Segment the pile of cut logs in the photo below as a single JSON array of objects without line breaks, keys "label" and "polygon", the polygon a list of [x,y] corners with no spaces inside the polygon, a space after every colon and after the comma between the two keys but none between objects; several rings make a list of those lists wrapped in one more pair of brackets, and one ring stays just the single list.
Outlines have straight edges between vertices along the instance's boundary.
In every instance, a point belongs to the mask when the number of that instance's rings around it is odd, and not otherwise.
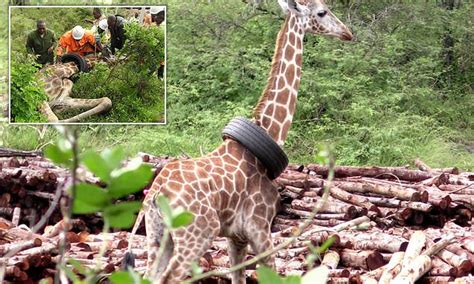
[{"label": "pile of cut logs", "polygon": [[[321,266],[329,272],[329,283],[409,283],[418,279],[419,283],[473,283],[474,249],[473,217],[474,207],[474,173],[460,172],[457,168],[443,169],[431,169],[420,161],[416,161],[417,170],[411,170],[406,167],[338,167],[334,169],[335,178],[329,188],[329,197],[323,198],[324,188],[327,183],[328,168],[317,165],[290,165],[276,181],[282,198],[280,210],[274,221],[272,232],[275,245],[289,240],[317,205],[321,207],[308,227],[288,248],[276,253],[276,268],[281,275],[304,274],[308,269],[308,258],[312,253],[312,246],[320,245],[330,238],[333,242],[328,251],[315,258],[314,266]],[[5,277],[7,282],[33,283],[41,279],[54,277],[56,263],[60,260],[58,241],[60,232],[67,231],[66,258],[74,258],[87,267],[97,267],[108,273],[118,269],[128,243],[128,232],[115,232],[105,235],[100,233],[102,222],[98,215],[76,216],[66,229],[58,205],[65,196],[63,192],[71,178],[69,172],[36,155],[15,152],[4,154],[0,151],[0,261],[6,262]],[[229,265],[225,239],[215,239],[212,247],[199,262],[204,270],[225,270]],[[144,236],[138,235],[132,245],[138,271],[145,271],[147,252],[143,247]],[[160,158],[142,154],[143,161],[152,165],[158,173],[170,159]],[[83,169],[79,175],[81,179],[93,183],[100,182]],[[256,279],[255,265],[246,270],[249,282]],[[138,193],[128,199],[142,199],[144,194]],[[215,283],[216,279],[209,279],[206,283]],[[218,281],[227,281],[225,277]]]}]

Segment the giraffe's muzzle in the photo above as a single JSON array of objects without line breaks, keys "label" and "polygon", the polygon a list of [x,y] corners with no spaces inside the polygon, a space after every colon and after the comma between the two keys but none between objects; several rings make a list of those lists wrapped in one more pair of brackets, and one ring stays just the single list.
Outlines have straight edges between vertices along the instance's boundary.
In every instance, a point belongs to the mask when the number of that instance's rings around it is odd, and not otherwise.
[{"label": "giraffe's muzzle", "polygon": [[340,39],[346,41],[352,41],[353,39],[353,34],[348,30],[346,31],[345,31],[341,34]]}]

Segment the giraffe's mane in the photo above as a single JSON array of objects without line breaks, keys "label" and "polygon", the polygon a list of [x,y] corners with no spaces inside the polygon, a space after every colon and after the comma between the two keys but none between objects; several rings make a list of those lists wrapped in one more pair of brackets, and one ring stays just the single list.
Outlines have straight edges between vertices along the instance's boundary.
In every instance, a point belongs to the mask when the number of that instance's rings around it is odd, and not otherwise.
[{"label": "giraffe's mane", "polygon": [[276,44],[270,72],[267,84],[253,112],[254,120],[259,121],[263,110],[265,106],[265,103],[270,95],[271,90],[274,86],[276,82],[277,76],[280,70],[281,62],[280,58],[282,57],[283,50],[282,46],[283,46],[286,40],[286,28],[289,24],[290,14],[288,14],[284,23],[278,34],[277,40]]}]

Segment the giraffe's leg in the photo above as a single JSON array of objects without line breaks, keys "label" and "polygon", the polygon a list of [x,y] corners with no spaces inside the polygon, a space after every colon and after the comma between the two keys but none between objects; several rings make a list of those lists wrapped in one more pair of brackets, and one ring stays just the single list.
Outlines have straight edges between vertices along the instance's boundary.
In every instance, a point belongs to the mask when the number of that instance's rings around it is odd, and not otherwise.
[{"label": "giraffe's leg", "polygon": [[62,103],[61,107],[65,109],[88,109],[88,110],[68,119],[62,120],[62,122],[78,122],[88,117],[108,111],[112,107],[112,103],[110,99],[106,97],[96,99],[80,99],[66,98]]},{"label": "giraffe's leg", "polygon": [[[160,244],[163,236],[163,223],[162,218],[160,214],[156,205],[153,204],[148,206],[145,215],[145,221],[147,240],[148,255],[147,266],[145,276],[152,279],[161,275],[166,265],[169,261],[172,255],[173,251],[173,243],[170,238],[165,244]],[[160,259],[156,259],[157,255],[160,245],[164,245],[164,252]]]},{"label": "giraffe's leg", "polygon": [[172,284],[176,283],[180,283],[190,275],[192,264],[193,262],[198,264],[200,258],[209,248],[213,240],[218,234],[220,229],[216,212],[210,217],[211,214],[196,216],[194,222],[190,225],[184,228],[176,230],[171,233],[174,244],[174,248],[173,255],[162,276],[159,280],[159,283],[168,283]]},{"label": "giraffe's leg", "polygon": [[[250,238],[250,244],[256,255],[260,254],[268,250],[273,249],[273,244],[270,229],[269,225],[268,228],[264,228],[254,231],[254,238]],[[275,259],[274,254],[263,259],[259,264],[262,264],[271,268],[275,268]]]},{"label": "giraffe's leg", "polygon": [[[274,206],[270,206],[262,202],[256,205],[248,222],[246,228],[246,233],[248,237],[249,243],[256,254],[260,254],[268,250],[273,249],[273,244],[271,236],[271,224],[276,212]],[[274,269],[275,263],[274,256],[272,255],[265,258],[259,263]],[[271,202],[270,204],[275,203]]]},{"label": "giraffe's leg", "polygon": [[[245,257],[247,253],[247,249],[248,243],[234,238],[228,238],[228,243],[230,262],[230,266],[234,266],[243,262]],[[232,284],[239,284],[246,283],[245,276],[245,269],[241,269],[232,273]]]},{"label": "giraffe's leg", "polygon": [[40,108],[40,112],[47,117],[48,122],[58,122],[59,119],[58,118],[52,110],[48,102],[43,102]]},{"label": "giraffe's leg", "polygon": [[62,79],[61,92],[59,96],[59,101],[67,100],[70,96],[72,92],[73,84],[74,84],[73,81],[67,78],[64,78]]}]

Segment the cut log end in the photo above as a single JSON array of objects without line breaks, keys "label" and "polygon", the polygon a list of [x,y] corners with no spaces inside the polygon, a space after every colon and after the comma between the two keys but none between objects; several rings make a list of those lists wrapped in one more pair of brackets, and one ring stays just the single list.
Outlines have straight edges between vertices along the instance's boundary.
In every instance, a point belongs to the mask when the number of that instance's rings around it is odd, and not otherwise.
[{"label": "cut log end", "polygon": [[384,265],[385,263],[382,254],[376,251],[375,251],[371,253],[367,256],[366,264],[367,262],[367,268],[370,270],[374,270]]}]

